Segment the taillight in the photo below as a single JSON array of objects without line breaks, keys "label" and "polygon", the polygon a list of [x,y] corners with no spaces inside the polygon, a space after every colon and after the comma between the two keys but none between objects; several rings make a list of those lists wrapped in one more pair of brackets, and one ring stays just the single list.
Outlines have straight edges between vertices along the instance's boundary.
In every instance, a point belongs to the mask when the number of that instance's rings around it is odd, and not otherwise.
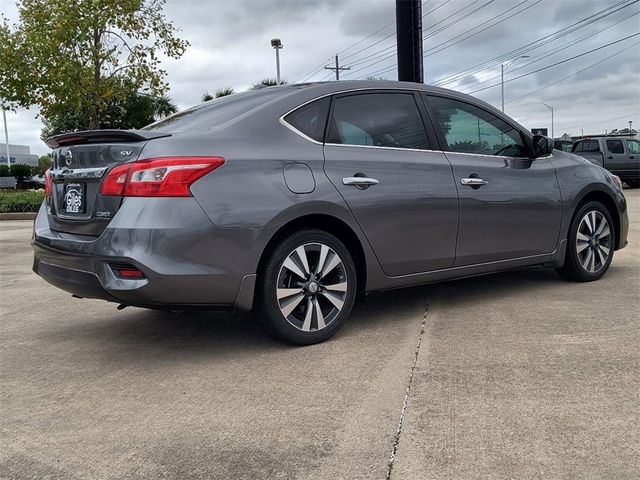
[{"label": "taillight", "polygon": [[45,183],[44,187],[45,193],[45,197],[47,200],[47,202],[50,198],[53,190],[52,185],[51,170],[47,169],[44,175],[44,179]]},{"label": "taillight", "polygon": [[190,187],[193,183],[208,173],[223,165],[225,161],[222,157],[167,157],[163,158],[149,159],[121,165],[112,169],[104,180],[101,189],[101,194],[107,196],[152,197],[191,197]]}]

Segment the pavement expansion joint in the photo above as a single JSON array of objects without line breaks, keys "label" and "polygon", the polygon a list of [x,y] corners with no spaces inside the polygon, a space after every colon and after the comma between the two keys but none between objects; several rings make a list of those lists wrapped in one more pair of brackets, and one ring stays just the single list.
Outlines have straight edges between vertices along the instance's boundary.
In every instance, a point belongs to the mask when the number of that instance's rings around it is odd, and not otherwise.
[{"label": "pavement expansion joint", "polygon": [[404,424],[404,420],[407,410],[413,382],[414,375],[416,368],[421,345],[426,326],[426,322],[430,304],[431,294],[429,293],[426,299],[425,309],[419,335],[414,353],[412,365],[411,367],[402,407],[397,428],[394,437],[393,447],[389,458],[386,477],[386,480],[391,480],[392,472]]}]

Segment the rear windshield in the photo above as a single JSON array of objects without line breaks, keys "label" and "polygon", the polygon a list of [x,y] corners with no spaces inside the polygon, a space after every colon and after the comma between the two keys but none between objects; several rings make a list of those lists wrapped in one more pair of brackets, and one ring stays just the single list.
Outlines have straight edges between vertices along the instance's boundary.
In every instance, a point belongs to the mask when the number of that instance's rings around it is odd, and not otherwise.
[{"label": "rear windshield", "polygon": [[142,129],[148,131],[158,131],[176,133],[209,130],[226,122],[246,113],[283,94],[281,89],[263,88],[265,89],[251,90],[238,93],[212,100],[177,113],[147,126]]}]

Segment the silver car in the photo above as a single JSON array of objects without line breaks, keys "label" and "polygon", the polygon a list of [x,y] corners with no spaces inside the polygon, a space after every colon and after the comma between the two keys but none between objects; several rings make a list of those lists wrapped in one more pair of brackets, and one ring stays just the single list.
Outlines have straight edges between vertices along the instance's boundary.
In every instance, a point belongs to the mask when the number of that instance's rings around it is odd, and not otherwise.
[{"label": "silver car", "polygon": [[292,85],[252,90],[201,104],[137,131],[106,130],[68,133],[48,139],[53,151],[53,165],[47,175],[46,198],[34,223],[34,270],[47,281],[77,297],[98,298],[124,305],[173,310],[194,307],[232,307],[256,310],[269,332],[293,344],[312,344],[330,338],[344,324],[356,300],[370,292],[483,274],[535,264],[555,268],[565,278],[580,281],[597,280],[607,271],[615,251],[627,245],[628,213],[618,177],[573,154],[555,150],[549,138],[529,135],[528,130],[484,102],[456,92],[410,83],[375,81],[356,81]]}]

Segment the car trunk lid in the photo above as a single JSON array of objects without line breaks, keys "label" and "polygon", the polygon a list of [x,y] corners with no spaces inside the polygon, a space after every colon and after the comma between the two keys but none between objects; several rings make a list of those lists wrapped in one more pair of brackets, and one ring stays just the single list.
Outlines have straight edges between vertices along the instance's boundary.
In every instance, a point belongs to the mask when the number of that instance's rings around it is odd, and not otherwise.
[{"label": "car trunk lid", "polygon": [[53,148],[51,172],[51,194],[46,200],[49,223],[52,230],[69,233],[98,236],[102,233],[121,205],[123,197],[104,196],[100,194],[101,184],[108,171],[120,164],[137,160],[144,146],[147,142],[156,138],[170,136],[170,134],[161,132],[146,132],[130,130],[98,130],[72,133],[54,136],[47,140],[47,144]]}]

